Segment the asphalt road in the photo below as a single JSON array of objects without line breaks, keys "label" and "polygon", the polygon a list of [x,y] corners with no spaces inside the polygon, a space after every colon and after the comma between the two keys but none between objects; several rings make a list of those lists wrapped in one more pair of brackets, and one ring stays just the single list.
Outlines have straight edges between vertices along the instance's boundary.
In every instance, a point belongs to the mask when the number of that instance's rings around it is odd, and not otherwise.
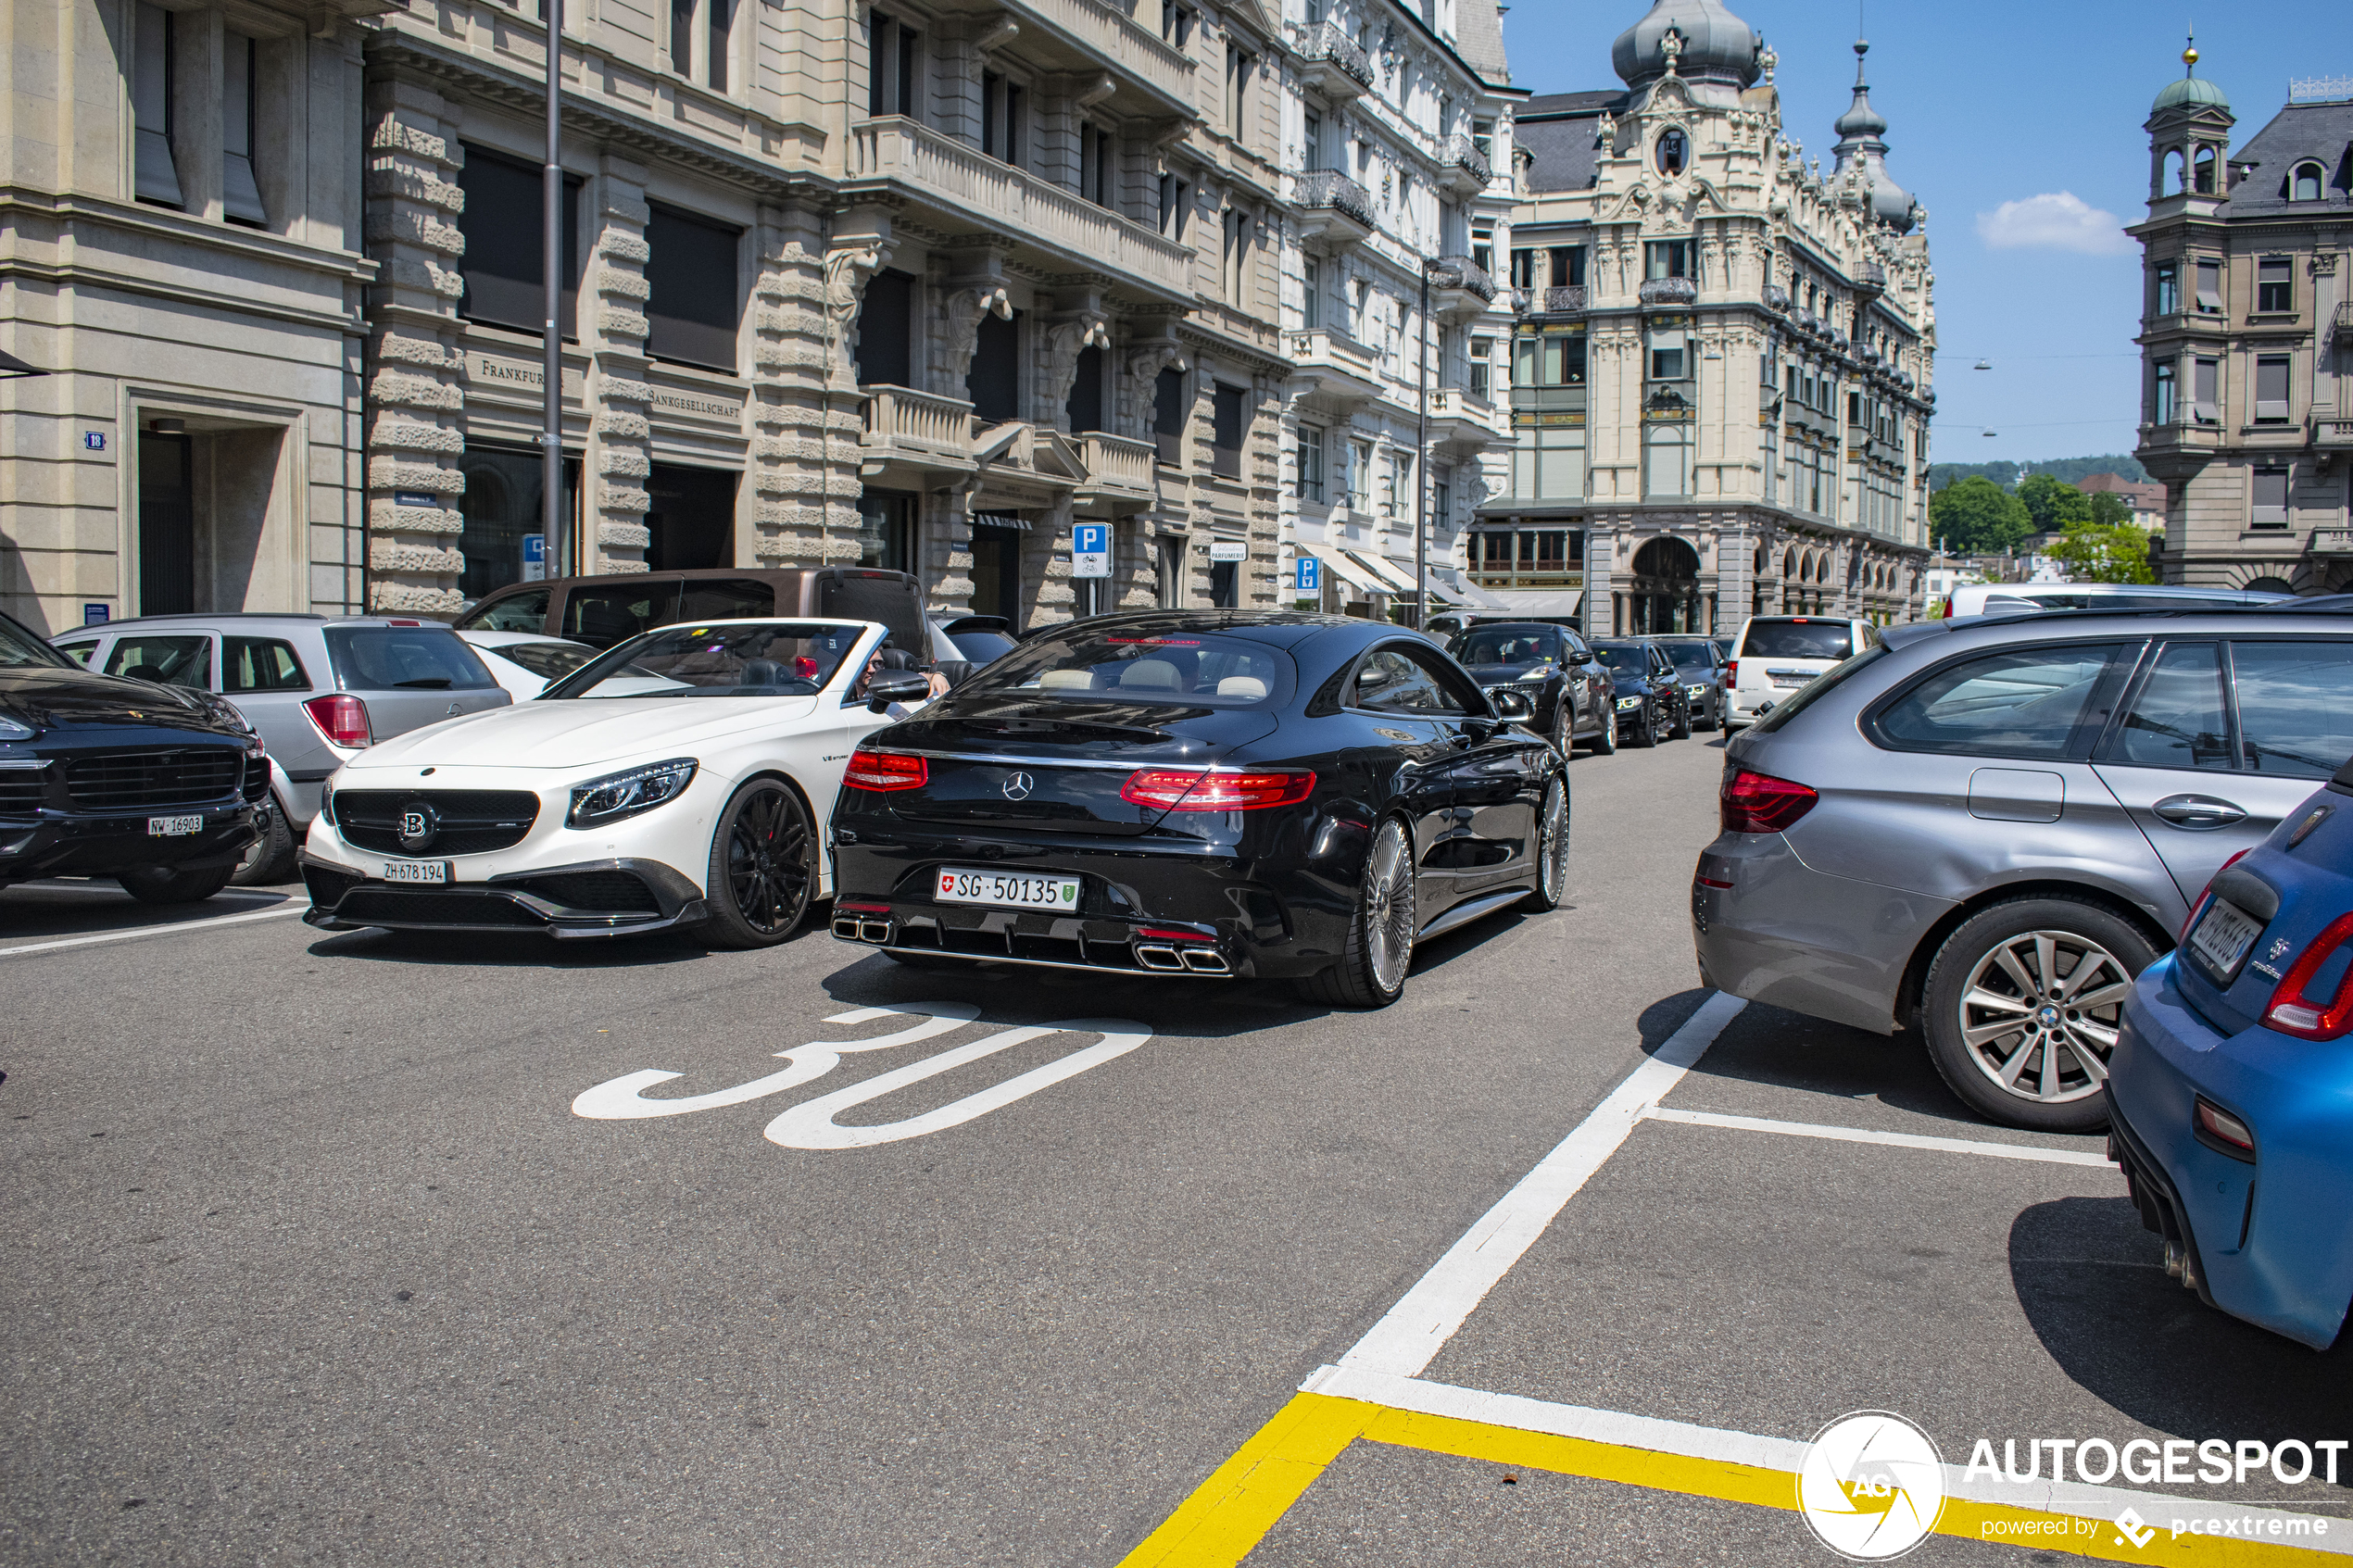
[{"label": "asphalt road", "polygon": [[[0,892],[0,965],[10,1000],[1,1060],[0,1559],[13,1563],[1115,1563],[1317,1374],[1343,1357],[1500,1198],[1701,1008],[1686,915],[1690,866],[1712,833],[1719,749],[1705,737],[1573,765],[1572,879],[1559,912],[1493,919],[1428,946],[1401,1004],[1378,1013],[1327,1012],[1275,987],[1016,972],[919,974],[813,932],[764,954],[707,953],[679,939],[603,947],[311,932],[267,892],[161,916],[99,887]],[[2215,1316],[2165,1278],[2113,1171],[1652,1121],[1638,1125],[1428,1365],[1445,1384],[1793,1438],[1860,1406],[1906,1411],[1947,1444],[2045,1435],[2341,1436],[2353,1405],[2353,1355],[2317,1356]],[[1265,1536],[1251,1562],[1831,1562],[1790,1512],[1369,1442],[1349,1447]],[[1665,1100],[1689,1111],[2094,1151],[2097,1140],[2030,1139],[1971,1121],[1904,1045],[1750,1007]],[[849,1050],[925,1021],[837,1014],[926,1002],[951,1012],[927,1039]],[[583,1092],[652,1070],[586,1102],[608,1113],[686,1095],[736,1102],[610,1119],[574,1112]],[[1936,1539],[1919,1560],[2021,1559],[2026,1551]],[[1100,1028],[990,1041],[1000,1030],[1077,1020]],[[1029,1073],[1053,1080],[1002,1104],[983,1093]],[[878,1080],[968,1043],[961,1066]]]}]

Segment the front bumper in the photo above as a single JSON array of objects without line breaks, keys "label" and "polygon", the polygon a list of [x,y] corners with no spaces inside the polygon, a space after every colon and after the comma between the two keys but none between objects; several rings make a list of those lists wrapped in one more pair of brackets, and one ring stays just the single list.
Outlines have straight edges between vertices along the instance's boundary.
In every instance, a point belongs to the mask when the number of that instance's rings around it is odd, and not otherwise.
[{"label": "front bumper", "polygon": [[[2173,980],[2173,956],[2145,970],[2128,997],[2106,1090],[2111,1120],[2111,1156],[2123,1167],[2145,1224],[2167,1241],[2169,1270],[2221,1311],[2321,1350],[2336,1340],[2353,1298],[2353,1228],[2341,1203],[2353,1161],[2353,1066],[2341,1042],[2305,1042],[2259,1026],[2225,1037],[2187,1006]],[[2195,1102],[2200,1097],[2246,1122],[2256,1133],[2257,1159],[2250,1162],[2202,1143],[2195,1133]]]},{"label": "front bumper", "polygon": [[393,884],[357,867],[334,863],[306,851],[300,857],[301,873],[312,904],[303,920],[323,930],[536,931],[560,938],[640,935],[696,923],[710,913],[698,885],[660,861],[624,857],[494,874],[484,880],[432,884]]},{"label": "front bumper", "polygon": [[[0,822],[0,884],[57,875],[109,875],[127,871],[157,868],[180,869],[233,863],[257,837],[255,806],[241,799],[230,804],[145,809],[134,812],[71,814],[46,810],[36,820]],[[195,834],[161,837],[148,833],[151,817],[202,816],[204,825]]]}]

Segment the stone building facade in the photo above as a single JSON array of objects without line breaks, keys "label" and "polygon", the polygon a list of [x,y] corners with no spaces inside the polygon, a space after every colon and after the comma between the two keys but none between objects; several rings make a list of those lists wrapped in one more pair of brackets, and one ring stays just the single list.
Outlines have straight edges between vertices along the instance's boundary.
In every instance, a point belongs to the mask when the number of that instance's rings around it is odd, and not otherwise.
[{"label": "stone building facade", "polygon": [[2145,247],[2143,408],[2136,457],[2167,489],[2160,571],[2166,583],[2319,594],[2353,588],[2353,517],[2348,517],[2347,466],[2353,458],[2353,298],[2347,272],[2353,221],[2346,149],[2353,141],[2353,84],[2343,79],[2292,84],[2291,101],[2244,147],[2231,149],[2234,118],[2221,88],[2195,75],[2196,49],[2184,51],[2185,75],[2158,93],[2148,119],[2152,175],[2146,219],[2131,231]]},{"label": "stone building facade", "polygon": [[356,458],[362,415],[363,293],[378,270],[363,246],[359,156],[363,121],[360,3],[159,6],[141,0],[19,0],[0,19],[11,63],[0,150],[0,346],[48,374],[0,383],[0,608],[46,633],[91,620],[150,611],[349,610],[363,603],[365,512]]},{"label": "stone building facade", "polygon": [[1528,304],[1512,345],[1512,445],[1493,458],[1493,491],[1468,542],[1470,582],[1529,613],[1578,614],[1593,633],[1730,632],[1749,613],[1827,613],[1894,622],[1918,615],[1927,556],[1926,474],[1936,330],[1924,212],[1886,170],[1885,120],[1870,104],[1861,67],[1828,172],[1786,133],[1774,79],[1777,60],[1749,26],[1711,0],[1660,0],[1615,43],[1612,62],[1626,89],[1533,98],[1517,116],[1526,190],[1514,219],[1512,275]]}]

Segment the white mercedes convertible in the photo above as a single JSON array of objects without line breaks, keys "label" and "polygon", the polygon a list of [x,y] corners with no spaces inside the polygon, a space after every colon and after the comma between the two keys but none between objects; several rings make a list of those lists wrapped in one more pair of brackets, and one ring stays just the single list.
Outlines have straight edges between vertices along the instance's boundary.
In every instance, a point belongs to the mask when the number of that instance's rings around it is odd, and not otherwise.
[{"label": "white mercedes convertible", "polygon": [[925,674],[885,668],[885,626],[873,622],[763,619],[686,623],[654,630],[617,646],[551,685],[539,698],[416,730],[361,751],[331,778],[301,857],[312,925],[326,929],[529,930],[572,938],[691,927],[713,946],[762,947],[786,939],[815,899],[831,896],[821,840],[848,759],[861,740],[931,692]]}]

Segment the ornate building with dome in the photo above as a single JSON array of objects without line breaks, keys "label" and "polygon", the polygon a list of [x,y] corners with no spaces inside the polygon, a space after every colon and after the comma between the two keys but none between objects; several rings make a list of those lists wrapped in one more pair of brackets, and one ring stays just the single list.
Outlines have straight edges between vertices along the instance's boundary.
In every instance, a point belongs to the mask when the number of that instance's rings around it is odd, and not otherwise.
[{"label": "ornate building with dome", "polygon": [[2343,259],[2353,238],[2353,78],[2291,82],[2290,102],[2246,144],[2233,152],[2233,112],[2220,86],[2196,75],[2196,47],[2184,51],[2184,74],[2158,92],[2146,122],[2151,156],[2147,218],[2130,231],[2144,245],[2143,401],[2137,458],[2167,488],[2165,535],[2158,564],[2166,583],[2317,594],[2353,589],[2353,526],[2347,510],[2346,462],[2353,448],[2353,304],[2349,304]]},{"label": "ornate building with dome", "polygon": [[1527,614],[1578,614],[1592,633],[1731,632],[1750,613],[1819,613],[1895,622],[1918,614],[1928,552],[1926,481],[1936,329],[1924,208],[1888,171],[1887,121],[1871,104],[1858,41],[1856,82],[1826,170],[1782,121],[1774,51],[1717,0],[1658,0],[1612,49],[1622,90],[1532,96],[1515,119],[1523,193],[1514,213],[1508,282],[1522,310],[1509,356],[1513,444],[1489,456],[1486,499],[1467,540],[1469,582]]}]

